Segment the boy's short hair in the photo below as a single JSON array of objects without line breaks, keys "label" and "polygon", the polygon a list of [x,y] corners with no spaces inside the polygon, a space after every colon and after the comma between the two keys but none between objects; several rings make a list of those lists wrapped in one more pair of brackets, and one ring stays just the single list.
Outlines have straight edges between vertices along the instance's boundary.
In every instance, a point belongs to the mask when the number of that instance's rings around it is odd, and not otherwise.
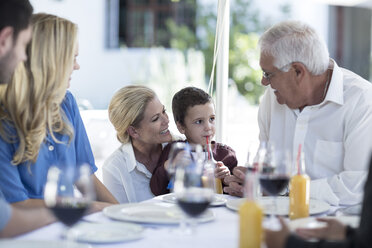
[{"label": "boy's short hair", "polygon": [[201,89],[194,87],[186,87],[177,92],[174,96],[172,102],[172,110],[175,122],[177,122],[184,126],[184,120],[188,109],[196,105],[203,105],[207,103],[212,102],[212,99],[210,95]]}]

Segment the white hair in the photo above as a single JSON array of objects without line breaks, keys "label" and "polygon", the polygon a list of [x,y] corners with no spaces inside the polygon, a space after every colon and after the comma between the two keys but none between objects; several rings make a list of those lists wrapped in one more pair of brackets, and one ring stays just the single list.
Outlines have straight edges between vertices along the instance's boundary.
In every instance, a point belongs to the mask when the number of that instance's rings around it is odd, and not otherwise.
[{"label": "white hair", "polygon": [[277,68],[286,71],[290,70],[288,65],[293,62],[299,62],[306,66],[310,73],[314,75],[319,75],[323,73],[328,69],[329,63],[329,54],[328,49],[324,41],[316,32],[313,28],[306,24],[298,21],[286,21],[275,25],[266,31],[260,38],[259,42],[261,53],[273,57],[274,59],[273,65]]}]

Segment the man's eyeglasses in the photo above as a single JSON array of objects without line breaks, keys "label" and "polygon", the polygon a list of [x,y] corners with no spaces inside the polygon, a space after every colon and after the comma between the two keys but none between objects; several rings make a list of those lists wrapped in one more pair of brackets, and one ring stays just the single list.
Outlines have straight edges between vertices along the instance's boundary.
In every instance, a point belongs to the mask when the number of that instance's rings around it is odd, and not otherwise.
[{"label": "man's eyeglasses", "polygon": [[280,71],[276,73],[269,73],[265,71],[262,71],[262,76],[270,83],[271,83],[270,80],[270,79],[278,73],[283,72],[283,69],[287,67],[293,63],[294,62],[291,62],[287,64],[278,69]]}]

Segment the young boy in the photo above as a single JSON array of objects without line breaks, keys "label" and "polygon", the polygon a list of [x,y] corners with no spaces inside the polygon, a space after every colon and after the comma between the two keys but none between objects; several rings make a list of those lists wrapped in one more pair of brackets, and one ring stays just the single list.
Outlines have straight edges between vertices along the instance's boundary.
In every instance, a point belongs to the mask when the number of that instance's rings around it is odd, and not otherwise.
[{"label": "young boy", "polygon": [[[211,143],[213,156],[217,163],[215,175],[222,180],[232,172],[233,168],[237,165],[237,161],[235,153],[230,147],[211,141],[215,134],[215,111],[213,102],[209,94],[198,88],[194,87],[186,87],[175,94],[172,101],[172,109],[175,122],[180,133],[186,135],[186,141],[193,144],[200,144],[206,148],[207,140]],[[156,168],[153,173],[150,183],[151,190],[154,195],[159,195],[169,193],[169,189],[167,187],[169,183],[169,177],[166,171],[166,162],[172,143],[170,143],[165,147],[159,160]]]}]

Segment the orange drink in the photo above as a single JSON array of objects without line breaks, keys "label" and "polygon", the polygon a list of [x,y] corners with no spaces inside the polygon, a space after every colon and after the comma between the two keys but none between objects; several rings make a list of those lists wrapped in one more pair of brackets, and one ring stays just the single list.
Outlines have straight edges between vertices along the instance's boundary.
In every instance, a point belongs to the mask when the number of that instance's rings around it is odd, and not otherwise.
[{"label": "orange drink", "polygon": [[305,173],[305,163],[304,154],[301,150],[301,144],[299,147],[299,152],[297,160],[297,174],[293,175],[290,180],[289,189],[290,190],[289,195],[290,202],[289,207],[289,217],[292,221],[294,219],[308,217],[309,215],[309,211],[310,189],[310,178]]},{"label": "orange drink", "polygon": [[289,216],[291,220],[299,218],[309,217],[309,209],[310,187],[310,181],[309,177],[305,174],[301,174],[299,175],[295,175],[291,178],[290,183],[290,190],[289,195],[290,201]]},{"label": "orange drink", "polygon": [[218,194],[223,194],[222,183],[221,179],[219,178],[215,178],[215,192]]},{"label": "orange drink", "polygon": [[246,200],[242,205],[239,210],[240,226],[240,233],[239,248],[260,248],[262,240],[262,229],[263,211],[261,207],[255,202],[250,200]]},{"label": "orange drink", "polygon": [[208,178],[206,176],[202,176],[202,181],[203,187],[207,187],[211,188],[211,185],[214,184],[214,186],[213,185],[212,188],[214,187],[215,188],[215,193],[219,194],[223,194],[222,186],[222,182],[221,179],[217,178],[216,177],[214,182],[212,181],[208,181]]},{"label": "orange drink", "polygon": [[242,248],[259,248],[261,247],[263,231],[262,228],[263,210],[260,206],[255,200],[255,195],[257,183],[256,177],[256,173],[248,173],[245,179],[244,192],[246,199],[240,207],[238,212],[240,221],[239,226],[240,224],[239,247]]}]

